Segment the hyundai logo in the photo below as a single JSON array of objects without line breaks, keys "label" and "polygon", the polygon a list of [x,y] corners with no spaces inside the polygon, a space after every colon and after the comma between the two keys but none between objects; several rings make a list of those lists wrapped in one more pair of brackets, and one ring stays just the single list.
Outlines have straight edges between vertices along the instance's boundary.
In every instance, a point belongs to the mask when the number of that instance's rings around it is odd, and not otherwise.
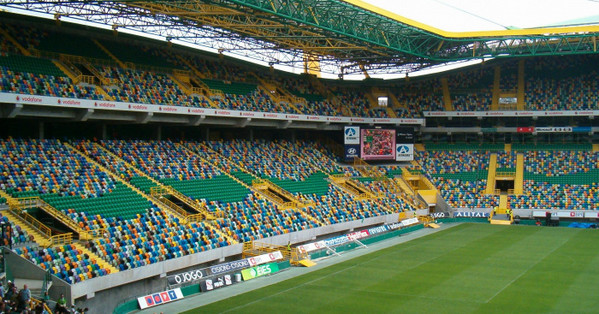
[{"label": "hyundai logo", "polygon": [[357,152],[356,148],[349,148],[347,152],[349,153],[347,154],[353,155],[357,153]]}]

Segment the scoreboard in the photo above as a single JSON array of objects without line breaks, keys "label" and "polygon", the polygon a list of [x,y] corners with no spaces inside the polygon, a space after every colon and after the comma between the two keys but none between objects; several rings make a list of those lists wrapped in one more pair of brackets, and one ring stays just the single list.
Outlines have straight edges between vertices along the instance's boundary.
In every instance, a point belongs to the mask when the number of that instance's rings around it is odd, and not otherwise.
[{"label": "scoreboard", "polygon": [[344,129],[344,139],[345,161],[352,161],[355,157],[359,157],[365,160],[397,161],[408,161],[413,160],[414,142],[414,131],[413,127],[402,127],[392,128],[374,127],[362,128],[358,126],[346,126]]}]

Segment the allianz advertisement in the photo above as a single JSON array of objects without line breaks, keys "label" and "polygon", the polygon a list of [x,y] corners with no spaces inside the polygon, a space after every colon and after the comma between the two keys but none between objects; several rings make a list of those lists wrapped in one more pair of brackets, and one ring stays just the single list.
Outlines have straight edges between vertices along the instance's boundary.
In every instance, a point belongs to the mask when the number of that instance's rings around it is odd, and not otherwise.
[{"label": "allianz advertisement", "polygon": [[356,126],[345,126],[344,131],[344,144],[347,145],[359,145],[360,143],[360,127]]},{"label": "allianz advertisement", "polygon": [[396,161],[410,161],[414,160],[414,144],[396,144],[396,151],[395,158],[396,156]]}]

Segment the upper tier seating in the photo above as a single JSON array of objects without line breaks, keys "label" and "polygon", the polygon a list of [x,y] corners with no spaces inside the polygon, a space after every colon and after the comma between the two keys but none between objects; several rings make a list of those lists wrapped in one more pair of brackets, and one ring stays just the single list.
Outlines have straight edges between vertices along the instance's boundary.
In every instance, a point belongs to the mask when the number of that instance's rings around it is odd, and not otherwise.
[{"label": "upper tier seating", "polygon": [[199,157],[169,141],[114,141],[102,141],[101,144],[124,160],[135,166],[148,175],[157,179],[161,179],[172,178],[180,181],[185,180],[205,179],[223,175],[218,169],[203,162]]},{"label": "upper tier seating", "polygon": [[[287,150],[278,145],[274,142],[268,142],[264,140],[246,141],[248,140],[233,140],[228,142],[218,141],[214,141],[208,142],[209,147],[220,153],[224,156],[245,167],[251,172],[263,178],[277,178],[283,180],[289,179],[294,180],[303,180],[310,174],[319,169],[292,154]],[[277,167],[272,166],[277,164]]]},{"label": "upper tier seating", "polygon": [[596,92],[599,87],[599,73],[597,69],[599,65],[599,58],[595,55],[582,55],[565,58],[561,57],[549,57],[526,59],[526,109],[531,110],[581,110],[598,109],[599,99]]},{"label": "upper tier seating", "polygon": [[103,99],[102,95],[97,93],[94,87],[83,85],[74,85],[71,80],[58,68],[49,60],[37,58],[14,55],[8,56],[0,56],[0,91],[3,92],[61,97],[91,99]]},{"label": "upper tier seating", "polygon": [[198,106],[204,103],[199,96],[187,96],[179,87],[168,75],[154,72],[140,70],[122,69],[115,67],[104,66],[100,68],[104,77],[116,80],[118,85],[107,88],[107,93],[118,101],[129,102],[170,105],[185,106]]},{"label": "upper tier seating", "polygon": [[556,177],[581,173],[597,172],[599,167],[598,163],[599,153],[584,151],[527,151],[524,156],[524,172],[535,175],[541,174],[550,177]]},{"label": "upper tier seating", "polygon": [[75,196],[79,198],[87,198],[98,197],[106,194],[116,187],[115,183],[109,176],[80,156],[74,153],[57,141],[53,140],[21,140],[9,139],[0,141],[0,189],[9,190],[14,193],[31,191],[41,194],[55,194],[61,196]]}]

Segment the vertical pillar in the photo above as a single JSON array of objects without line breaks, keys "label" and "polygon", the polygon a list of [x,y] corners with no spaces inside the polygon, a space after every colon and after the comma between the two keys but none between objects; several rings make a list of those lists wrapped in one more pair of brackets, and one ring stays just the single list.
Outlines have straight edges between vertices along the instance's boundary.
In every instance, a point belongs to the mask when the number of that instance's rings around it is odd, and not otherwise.
[{"label": "vertical pillar", "polygon": [[162,140],[162,127],[163,126],[159,125],[157,127],[157,136],[156,136],[158,141]]},{"label": "vertical pillar", "polygon": [[249,140],[252,141],[254,140],[254,134],[253,129],[249,129]]},{"label": "vertical pillar", "polygon": [[103,123],[101,129],[101,139],[103,140],[107,140],[107,127],[105,123]]},{"label": "vertical pillar", "polygon": [[39,126],[38,131],[39,129],[39,138],[40,140],[44,139],[45,135],[45,129],[44,122],[42,121],[40,121],[38,125]]}]

